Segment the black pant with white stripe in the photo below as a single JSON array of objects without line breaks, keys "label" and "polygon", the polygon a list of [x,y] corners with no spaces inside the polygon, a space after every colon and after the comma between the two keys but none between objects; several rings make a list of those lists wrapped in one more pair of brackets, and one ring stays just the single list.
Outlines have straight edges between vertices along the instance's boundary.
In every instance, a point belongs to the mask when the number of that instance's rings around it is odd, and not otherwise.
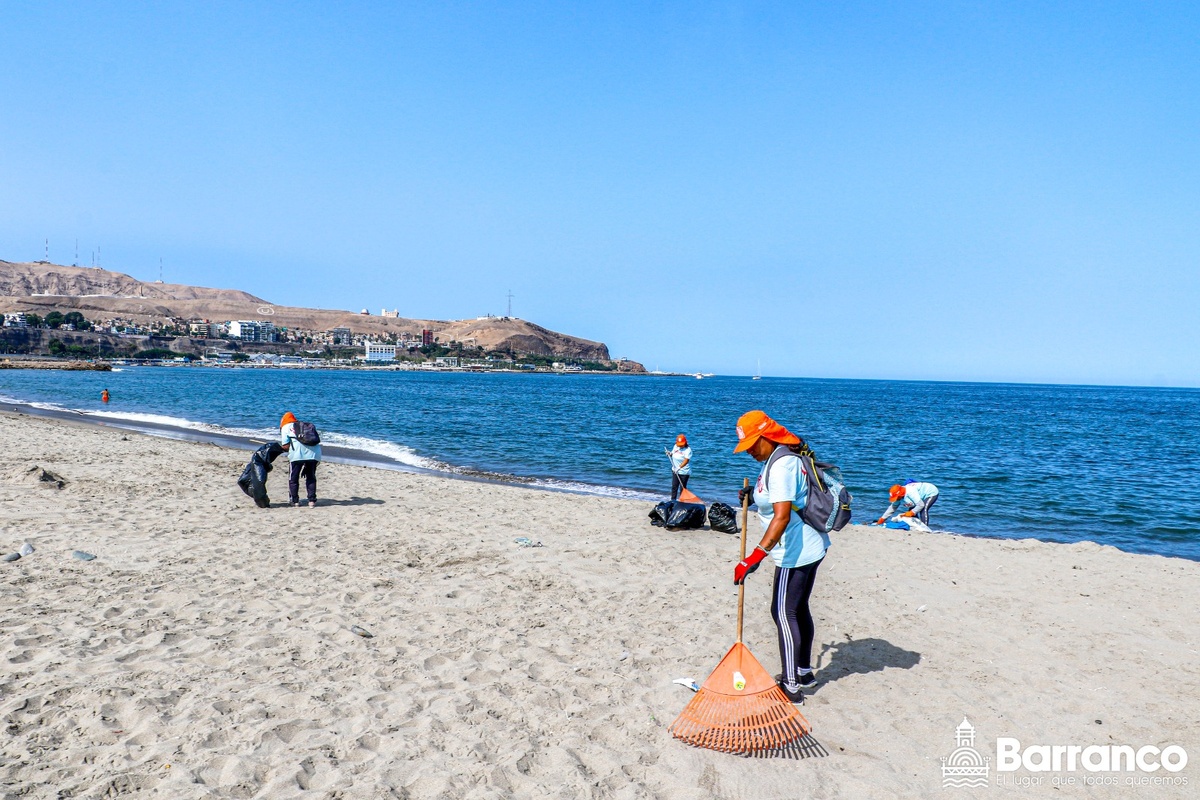
[{"label": "black pant with white stripe", "polygon": [[926,501],[921,511],[916,515],[919,520],[926,525],[928,524],[929,511],[936,502],[939,495],[935,495]]},{"label": "black pant with white stripe", "polygon": [[680,488],[686,488],[690,474],[680,474],[672,472],[672,480],[671,497],[672,501],[676,500],[680,493]]},{"label": "black pant with white stripe", "polygon": [[794,568],[777,568],[774,576],[772,607],[772,616],[778,628],[780,655],[784,683],[798,682],[799,669],[811,669],[811,654],[815,633],[815,628],[809,605],[809,600],[821,560],[810,564]]}]

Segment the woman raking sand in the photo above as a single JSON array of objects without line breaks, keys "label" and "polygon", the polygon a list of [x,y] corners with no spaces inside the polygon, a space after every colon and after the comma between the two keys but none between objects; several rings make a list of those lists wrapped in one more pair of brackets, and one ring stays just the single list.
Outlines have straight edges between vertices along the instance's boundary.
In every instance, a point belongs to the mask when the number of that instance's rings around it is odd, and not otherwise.
[{"label": "woman raking sand", "polygon": [[808,494],[808,478],[800,458],[788,457],[804,447],[803,441],[763,412],[755,410],[744,414],[737,422],[738,444],[733,452],[745,452],[764,465],[753,487],[739,491],[739,500],[745,491],[751,492],[764,533],[758,546],[735,567],[734,584],[741,584],[769,554],[776,566],[773,588],[772,615],[778,629],[782,674],[776,678],[785,695],[794,702],[803,702],[803,688],[814,686],[817,682],[811,666],[811,652],[816,628],[808,605],[817,570],[830,544],[828,536],[805,524],[797,512],[806,505]]}]

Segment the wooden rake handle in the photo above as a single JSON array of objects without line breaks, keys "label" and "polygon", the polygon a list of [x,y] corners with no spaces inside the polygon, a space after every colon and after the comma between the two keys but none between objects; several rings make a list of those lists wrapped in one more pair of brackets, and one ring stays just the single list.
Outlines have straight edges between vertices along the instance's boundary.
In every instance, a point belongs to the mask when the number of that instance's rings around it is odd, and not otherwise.
[{"label": "wooden rake handle", "polygon": [[[744,491],[742,503],[741,530],[740,557],[739,561],[745,560],[746,550],[750,496],[749,492]],[[744,600],[744,580],[738,587],[737,635],[736,639],[737,643],[742,643]],[[749,478],[744,478],[743,490],[749,488]]]}]

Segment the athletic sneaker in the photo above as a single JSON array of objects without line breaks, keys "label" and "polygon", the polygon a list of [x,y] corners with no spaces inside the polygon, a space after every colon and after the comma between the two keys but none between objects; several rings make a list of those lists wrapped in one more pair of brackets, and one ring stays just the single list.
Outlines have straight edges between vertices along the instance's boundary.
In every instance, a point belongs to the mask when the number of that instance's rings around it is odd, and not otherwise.
[{"label": "athletic sneaker", "polygon": [[802,704],[804,701],[804,695],[802,690],[798,688],[794,691],[789,690],[786,684],[782,683],[777,683],[780,689],[790,702],[794,704]]},{"label": "athletic sneaker", "polygon": [[[815,676],[815,672],[811,672],[806,675],[802,675],[798,677],[798,682],[801,688],[811,688],[816,686],[818,682]],[[776,683],[783,685],[784,681],[782,673],[774,675]]]}]

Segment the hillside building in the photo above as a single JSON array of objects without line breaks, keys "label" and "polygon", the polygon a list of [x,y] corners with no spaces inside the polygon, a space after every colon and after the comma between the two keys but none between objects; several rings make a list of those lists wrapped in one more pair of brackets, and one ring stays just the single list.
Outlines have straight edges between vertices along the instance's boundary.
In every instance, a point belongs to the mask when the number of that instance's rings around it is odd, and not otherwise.
[{"label": "hillside building", "polygon": [[396,345],[382,344],[368,341],[363,343],[365,348],[364,361],[369,362],[395,361],[397,349]]},{"label": "hillside building", "polygon": [[228,328],[230,337],[247,342],[273,342],[277,340],[277,335],[273,323],[254,320],[229,321]]}]

